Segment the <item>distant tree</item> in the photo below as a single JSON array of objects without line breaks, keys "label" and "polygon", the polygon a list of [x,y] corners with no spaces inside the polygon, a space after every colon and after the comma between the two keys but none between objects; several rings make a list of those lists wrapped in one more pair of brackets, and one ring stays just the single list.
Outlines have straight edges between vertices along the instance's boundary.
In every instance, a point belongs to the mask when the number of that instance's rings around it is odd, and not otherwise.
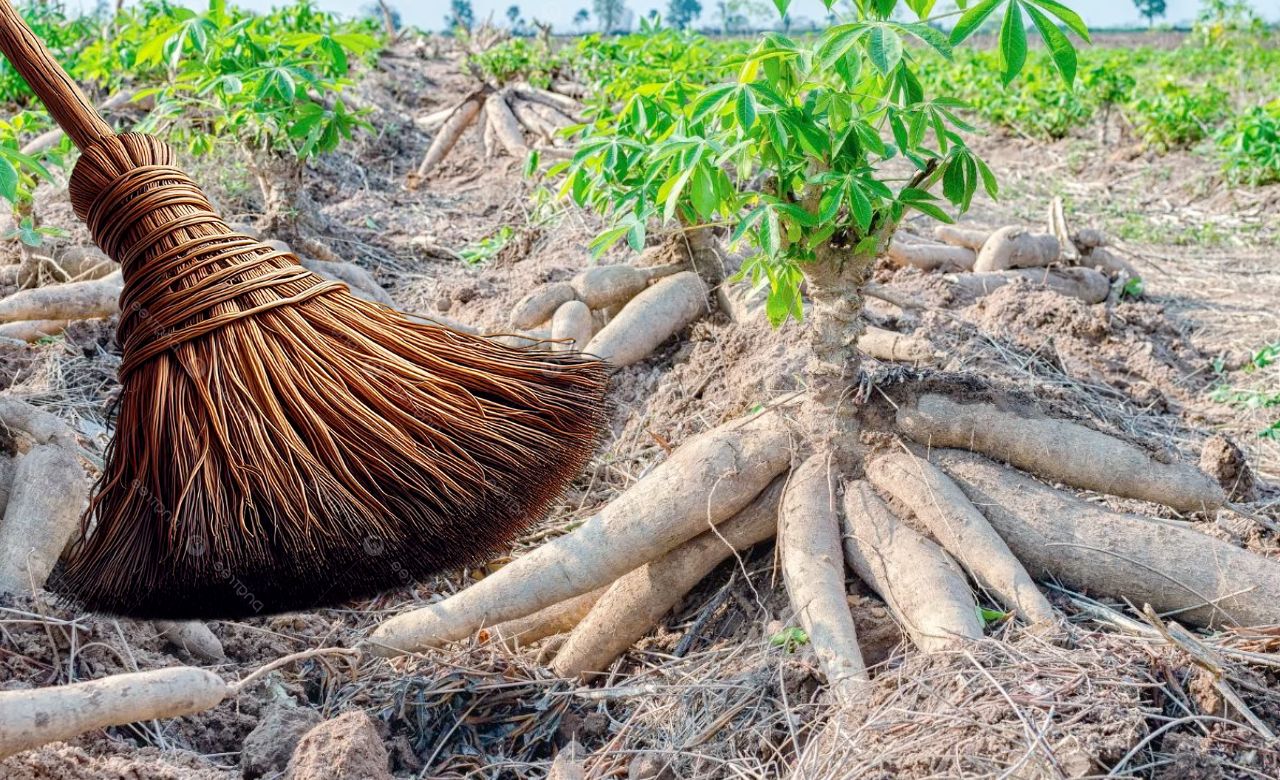
[{"label": "distant tree", "polygon": [[474,25],[474,10],[471,0],[451,0],[451,12],[445,16],[446,31],[451,31],[460,28],[469,32]]},{"label": "distant tree", "polygon": [[520,9],[518,5],[510,5],[506,11],[506,15],[511,25],[514,26],[517,24],[520,17]]},{"label": "distant tree", "polygon": [[680,29],[686,28],[702,13],[702,6],[698,0],[669,0],[667,15],[668,22],[674,27]]},{"label": "distant tree", "polygon": [[579,31],[588,23],[590,16],[588,10],[584,8],[580,8],[575,14],[572,21],[575,30]]},{"label": "distant tree", "polygon": [[1134,4],[1138,11],[1148,22],[1149,27],[1154,26],[1154,19],[1158,17],[1165,17],[1167,10],[1167,5],[1166,0],[1133,0]]},{"label": "distant tree", "polygon": [[614,32],[620,29],[627,10],[624,0],[593,0],[593,7],[600,31],[606,33]]},{"label": "distant tree", "polygon": [[772,6],[755,0],[718,0],[717,6],[722,34],[731,34],[749,31],[755,25],[755,20],[763,14],[767,14]]},{"label": "distant tree", "polygon": [[384,30],[388,37],[393,37],[402,27],[402,19],[398,10],[394,8],[385,0],[376,0],[364,6],[364,14],[369,17],[381,21],[384,26]]}]

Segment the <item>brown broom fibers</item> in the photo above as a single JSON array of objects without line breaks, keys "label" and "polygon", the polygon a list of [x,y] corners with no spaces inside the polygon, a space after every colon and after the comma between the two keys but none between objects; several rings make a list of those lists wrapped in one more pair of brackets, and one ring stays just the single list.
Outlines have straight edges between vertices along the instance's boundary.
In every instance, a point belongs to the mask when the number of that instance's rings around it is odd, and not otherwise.
[{"label": "brown broom fibers", "polygon": [[583,354],[512,348],[440,327],[419,324],[300,268],[296,258],[231,231],[188,177],[173,166],[173,153],[163,142],[142,134],[121,134],[87,144],[70,180],[71,199],[101,247],[122,265],[125,283],[118,334],[123,353],[115,435],[79,541],[49,585],[93,610],[149,618],[237,617],[328,605],[406,584],[435,571],[480,560],[542,515],[591,455],[604,422],[605,365]]}]

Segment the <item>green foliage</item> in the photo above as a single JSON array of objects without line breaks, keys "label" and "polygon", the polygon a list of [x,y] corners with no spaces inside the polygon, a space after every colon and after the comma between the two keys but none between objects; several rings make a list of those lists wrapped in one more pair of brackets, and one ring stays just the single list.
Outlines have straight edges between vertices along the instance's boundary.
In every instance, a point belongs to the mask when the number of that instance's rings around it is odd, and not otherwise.
[{"label": "green foliage", "polygon": [[800,627],[788,627],[772,635],[769,640],[771,645],[777,647],[782,647],[786,652],[791,653],[795,652],[809,642],[808,634]]},{"label": "green foliage", "polygon": [[[1220,364],[1214,366],[1221,382],[1210,392],[1210,398],[1217,402],[1244,409],[1270,409],[1280,407],[1280,390],[1276,390],[1277,368],[1280,363],[1280,341],[1263,346],[1253,353],[1242,369],[1243,374],[1256,376],[1254,383],[1261,385],[1261,389],[1234,387],[1228,382]],[[1280,418],[1258,432],[1258,437],[1280,439]]]},{"label": "green foliage", "polygon": [[[731,241],[755,250],[739,274],[768,291],[766,311],[774,323],[801,316],[800,285],[809,264],[878,255],[909,210],[950,221],[949,209],[965,211],[979,188],[996,195],[995,177],[963,140],[974,128],[958,114],[966,106],[945,88],[927,91],[919,75],[923,49],[950,60],[953,47],[975,32],[987,18],[1004,9],[997,68],[1004,86],[1022,69],[1027,59],[1026,16],[1045,39],[1057,77],[1068,86],[1077,71],[1075,51],[1051,17],[1087,37],[1080,17],[1052,0],[984,0],[965,11],[949,38],[927,23],[931,2],[908,3],[919,22],[893,21],[897,0],[889,0],[859,9],[852,21],[831,28],[815,41],[802,43],[776,33],[765,33],[745,52],[728,54],[699,36],[666,31],[637,41],[584,42],[584,67],[605,95],[590,123],[580,129],[575,157],[550,169],[564,176],[560,194],[609,218],[610,226],[592,245],[597,254],[624,238],[635,250],[642,248],[651,222],[728,227]],[[778,11],[785,14],[789,2],[777,0]]]},{"label": "green foliage", "polygon": [[1257,185],[1280,182],[1280,98],[1264,106],[1256,107],[1235,118],[1219,137],[1219,146],[1223,159],[1224,172],[1231,181]]},{"label": "green foliage", "polygon": [[349,111],[339,95],[354,59],[377,50],[379,42],[361,28],[341,21],[304,0],[259,17],[214,0],[203,14],[177,7],[153,24],[153,35],[137,51],[137,62],[143,67],[163,64],[171,75],[166,84],[142,94],[155,94],[157,105],[143,127],[149,131],[167,127],[196,154],[208,152],[217,136],[234,136],[251,151],[305,158],[331,150],[363,123],[357,113]]},{"label": "green foliage", "polygon": [[500,86],[511,82],[524,81],[536,86],[547,87],[553,78],[568,70],[568,61],[562,52],[553,49],[548,41],[539,39],[511,38],[479,53],[468,55],[467,62],[469,67],[487,81]]},{"label": "green foliage", "polygon": [[1202,0],[1193,31],[1193,37],[1206,47],[1223,47],[1233,45],[1242,38],[1255,38],[1262,30],[1265,24],[1247,0]]},{"label": "green foliage", "polygon": [[30,203],[33,191],[40,178],[51,179],[48,165],[56,165],[61,162],[63,145],[36,156],[29,156],[20,151],[20,137],[31,131],[41,132],[48,127],[48,116],[41,112],[24,111],[6,120],[0,119],[0,198],[11,204],[20,212]]},{"label": "green foliage", "polygon": [[1146,144],[1160,151],[1188,147],[1210,135],[1214,127],[1226,117],[1228,105],[1225,92],[1209,86],[1190,87],[1173,81],[1163,80],[1152,87],[1132,105],[1129,115],[1134,124],[1135,133]]}]

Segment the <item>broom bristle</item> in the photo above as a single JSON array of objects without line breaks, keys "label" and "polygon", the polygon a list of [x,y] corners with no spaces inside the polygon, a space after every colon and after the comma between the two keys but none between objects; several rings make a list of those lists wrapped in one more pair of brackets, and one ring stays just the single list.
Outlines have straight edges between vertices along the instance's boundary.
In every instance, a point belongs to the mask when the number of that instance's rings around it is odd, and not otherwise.
[{"label": "broom bristle", "polygon": [[409,584],[430,573],[480,560],[540,517],[591,456],[604,422],[604,364],[580,354],[516,349],[439,327],[418,324],[301,269],[295,258],[231,232],[173,161],[167,145],[146,135],[124,134],[84,152],[71,179],[72,202],[104,250],[121,263],[125,280],[119,334],[123,355],[115,436],[85,522],[85,534],[50,586],[95,611],[150,618],[237,617],[328,605]]}]

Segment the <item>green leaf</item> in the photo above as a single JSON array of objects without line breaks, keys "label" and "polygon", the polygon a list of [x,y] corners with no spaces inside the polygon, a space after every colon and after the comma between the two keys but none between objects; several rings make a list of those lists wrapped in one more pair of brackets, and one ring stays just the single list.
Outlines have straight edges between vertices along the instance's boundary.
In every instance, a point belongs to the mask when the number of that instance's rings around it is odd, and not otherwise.
[{"label": "green leaf", "polygon": [[6,159],[0,156],[0,197],[11,203],[17,199],[17,191],[20,179],[17,169]]},{"label": "green leaf", "polygon": [[872,204],[860,187],[855,183],[851,183],[849,187],[851,213],[860,231],[866,233],[870,226],[873,214]]},{"label": "green leaf", "polygon": [[831,67],[837,62],[845,57],[867,31],[866,25],[862,23],[848,24],[830,28],[824,35],[818,47],[817,52],[820,59],[824,66]]},{"label": "green leaf", "polygon": [[750,90],[746,88],[741,88],[738,92],[735,108],[735,114],[741,128],[745,131],[749,130],[754,124],[757,117],[757,111],[755,101]]},{"label": "green leaf", "polygon": [[1076,12],[1054,0],[1032,0],[1030,1],[1059,19],[1065,24],[1083,40],[1091,43],[1088,27]]},{"label": "green leaf", "polygon": [[999,46],[1003,66],[1002,80],[1007,86],[1020,73],[1026,61],[1027,47],[1026,33],[1019,0],[1010,0],[1000,29]]},{"label": "green leaf", "polygon": [[692,121],[697,122],[710,112],[718,108],[736,87],[732,85],[722,85],[705,90],[695,101],[690,117]]},{"label": "green leaf", "polygon": [[785,647],[790,651],[809,642],[809,637],[802,627],[789,627],[771,636],[769,641],[772,646],[779,647]]},{"label": "green leaf", "polygon": [[774,4],[777,9],[780,16],[786,16],[791,0],[773,0]]},{"label": "green leaf", "polygon": [[978,615],[983,624],[987,626],[999,623],[1011,617],[1011,613],[997,610],[994,610],[979,606],[977,609]]},{"label": "green leaf", "polygon": [[691,184],[691,198],[696,212],[704,219],[712,219],[719,205],[719,200],[716,194],[714,180],[705,165],[700,165],[695,168]]},{"label": "green leaf", "polygon": [[759,230],[760,242],[760,248],[771,257],[776,257],[781,251],[781,236],[778,215],[770,208],[765,214]]},{"label": "green leaf", "polygon": [[984,188],[990,197],[994,199],[998,198],[998,182],[993,173],[984,161],[976,156],[973,158],[983,182]]},{"label": "green leaf", "polygon": [[672,178],[659,189],[658,200],[664,203],[663,222],[670,222],[674,217],[680,194],[696,168],[695,164],[691,165],[677,176]]},{"label": "green leaf", "polygon": [[912,11],[916,13],[918,18],[922,20],[927,19],[937,0],[906,0],[906,4]]},{"label": "green leaf", "polygon": [[879,25],[871,29],[868,39],[868,54],[871,61],[881,73],[887,76],[895,69],[901,60],[903,48],[901,39],[897,32],[887,26]]},{"label": "green leaf", "polygon": [[976,31],[1004,0],[985,0],[966,11],[957,22],[950,35],[950,41],[953,46],[966,39]]},{"label": "green leaf", "polygon": [[1073,84],[1077,71],[1077,57],[1075,49],[1069,40],[1054,23],[1032,5],[1028,5],[1026,9],[1049,50],[1056,66],[1064,81],[1069,85]]},{"label": "green leaf", "polygon": [[613,228],[602,233],[590,242],[589,247],[593,259],[598,259],[601,255],[625,236],[630,229],[630,225]]}]

